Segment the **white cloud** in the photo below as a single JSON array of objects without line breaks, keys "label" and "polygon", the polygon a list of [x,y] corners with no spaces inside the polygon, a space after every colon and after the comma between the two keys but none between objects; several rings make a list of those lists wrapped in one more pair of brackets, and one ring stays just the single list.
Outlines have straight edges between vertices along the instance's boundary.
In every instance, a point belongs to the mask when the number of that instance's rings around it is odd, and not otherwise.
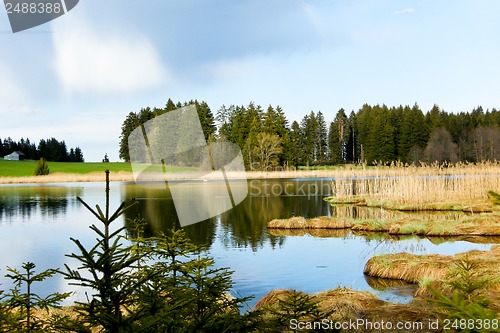
[{"label": "white cloud", "polygon": [[128,33],[124,31],[120,33],[111,33],[106,29],[99,31],[83,20],[74,16],[67,20],[59,20],[63,23],[56,24],[53,39],[55,50],[54,64],[56,72],[65,91],[69,93],[98,93],[102,94],[115,93],[128,93],[156,87],[168,80],[168,75],[154,46],[144,37]]},{"label": "white cloud", "polygon": [[14,74],[4,66],[0,65],[0,98],[3,103],[7,102],[11,102],[15,101],[20,100],[24,97],[24,95],[14,77]]},{"label": "white cloud", "polygon": [[[0,65],[0,114],[11,115],[19,115],[26,116],[35,113],[35,110],[30,106],[26,104],[29,100],[26,94],[21,87],[21,85],[12,71],[5,66]],[[8,119],[3,119],[2,124],[6,123]]]},{"label": "white cloud", "polygon": [[415,12],[415,9],[413,8],[405,8],[405,9],[394,11],[393,14],[398,15],[410,14]]}]

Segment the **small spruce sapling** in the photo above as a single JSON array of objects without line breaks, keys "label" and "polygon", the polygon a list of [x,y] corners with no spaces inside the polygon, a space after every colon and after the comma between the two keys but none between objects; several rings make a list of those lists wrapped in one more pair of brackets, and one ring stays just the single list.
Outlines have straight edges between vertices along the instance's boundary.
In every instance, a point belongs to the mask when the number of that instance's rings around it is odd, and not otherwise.
[{"label": "small spruce sapling", "polygon": [[[482,275],[480,269],[480,264],[467,257],[452,265],[448,280],[443,283],[451,289],[450,294],[436,289],[431,286],[426,286],[435,298],[428,300],[437,307],[433,310],[438,315],[451,320],[492,320],[496,319],[496,312],[489,307],[490,303],[485,288],[491,281],[491,279]],[[472,329],[465,331],[470,332],[496,332],[498,329],[490,330],[485,327],[478,330]]]},{"label": "small spruce sapling", "polygon": [[[113,214],[109,214],[109,171],[106,169],[106,205],[104,213],[98,204],[95,210],[79,197],[77,199],[102,223],[101,227],[92,224],[89,228],[97,234],[97,243],[88,250],[78,239],[70,238],[79,249],[80,254],[72,253],[67,256],[80,262],[80,266],[76,270],[66,265],[65,279],[73,281],[69,284],[90,288],[95,292],[86,303],[77,302],[77,311],[82,314],[85,321],[92,326],[99,325],[109,333],[130,332],[136,331],[135,323],[139,321],[145,314],[144,310],[139,304],[136,291],[140,286],[151,278],[152,273],[136,278],[131,277],[133,269],[140,260],[141,254],[130,250],[130,246],[125,246],[121,243],[124,226],[112,231],[111,224],[121,216],[129,206],[125,207],[124,201]],[[82,276],[81,271],[87,273]]]},{"label": "small spruce sapling", "polygon": [[[11,291],[11,293],[6,295],[8,298],[8,304],[11,310],[19,312],[20,316],[16,328],[20,329],[27,332],[42,332],[47,330],[49,321],[39,317],[34,314],[34,310],[45,310],[47,314],[46,318],[48,318],[48,312],[50,308],[55,308],[59,307],[60,302],[69,297],[72,293],[53,293],[44,298],[33,292],[32,286],[36,282],[42,282],[55,274],[59,271],[54,269],[49,269],[37,274],[35,272],[36,265],[31,262],[22,263],[23,273],[11,267],[6,268],[10,273],[5,276],[14,281],[15,286]],[[25,292],[21,289],[25,287]]]},{"label": "small spruce sapling", "polygon": [[50,170],[46,161],[44,158],[40,158],[35,168],[34,173],[35,176],[46,175],[50,174]]}]

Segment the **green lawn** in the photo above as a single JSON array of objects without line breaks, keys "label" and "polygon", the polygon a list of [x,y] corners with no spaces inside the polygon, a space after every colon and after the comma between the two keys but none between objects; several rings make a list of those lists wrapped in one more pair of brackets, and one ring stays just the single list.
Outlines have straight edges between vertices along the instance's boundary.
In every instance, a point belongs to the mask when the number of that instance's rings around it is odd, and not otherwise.
[{"label": "green lawn", "polygon": [[[84,174],[99,171],[103,171],[107,169],[112,172],[123,171],[131,172],[131,167],[130,163],[124,162],[112,162],[108,163],[96,162],[55,162],[47,161],[51,173],[63,173]],[[0,158],[0,177],[13,177],[32,176],[37,162],[32,160],[18,161],[7,161]]]}]

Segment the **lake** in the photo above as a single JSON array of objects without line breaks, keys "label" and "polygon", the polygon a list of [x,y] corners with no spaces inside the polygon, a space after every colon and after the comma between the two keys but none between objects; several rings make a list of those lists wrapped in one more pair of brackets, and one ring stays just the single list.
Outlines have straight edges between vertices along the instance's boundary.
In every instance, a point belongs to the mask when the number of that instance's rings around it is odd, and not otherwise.
[{"label": "lake", "polygon": [[[213,218],[184,228],[188,236],[197,244],[206,244],[218,267],[228,267],[233,271],[234,295],[255,297],[248,305],[253,306],[257,300],[273,289],[291,288],[309,292],[317,292],[342,286],[375,292],[383,299],[401,302],[410,300],[412,287],[366,278],[362,269],[369,258],[378,254],[399,252],[452,254],[476,249],[489,250],[496,238],[485,238],[479,244],[449,239],[430,239],[414,237],[388,238],[381,234],[356,235],[344,230],[305,233],[301,231],[267,231],[266,223],[275,218],[330,216],[385,218],[397,213],[375,208],[344,206],[332,207],[322,199],[329,194],[329,179],[241,180],[238,186],[248,186],[249,196],[233,209]],[[47,185],[0,185],[0,249],[1,253],[0,270],[2,290],[11,288],[10,281],[4,277],[7,266],[19,269],[22,262],[31,261],[37,264],[37,270],[76,265],[64,255],[78,250],[69,237],[77,238],[88,247],[94,244],[95,237],[89,226],[99,221],[75,199],[78,195],[92,207],[96,204],[105,207],[105,183],[64,183]],[[140,216],[148,221],[146,234],[151,236],[160,231],[166,231],[179,224],[172,199],[164,184],[142,185],[131,183],[110,183],[110,210],[114,211],[122,201],[138,202],[117,221],[117,226],[130,226],[130,219]],[[43,295],[50,292],[75,290],[75,294],[71,300],[85,301],[84,290],[76,290],[68,285],[59,275],[34,288]],[[192,184],[185,184],[187,191],[210,190],[210,186],[219,186],[209,181]],[[457,213],[439,214],[445,218],[458,217]]]}]

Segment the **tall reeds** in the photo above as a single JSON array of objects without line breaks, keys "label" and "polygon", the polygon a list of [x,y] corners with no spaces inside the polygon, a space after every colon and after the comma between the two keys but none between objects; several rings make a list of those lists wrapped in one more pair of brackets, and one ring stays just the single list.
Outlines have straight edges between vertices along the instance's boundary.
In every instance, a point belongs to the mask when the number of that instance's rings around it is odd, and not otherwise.
[{"label": "tall reeds", "polygon": [[337,171],[335,177],[331,184],[333,198],[342,199],[348,197],[357,196],[369,200],[392,202],[399,205],[409,204],[414,205],[427,205],[438,202],[460,203],[481,200],[487,201],[487,190],[500,190],[500,162],[466,163],[461,163],[440,165],[436,164],[427,165],[423,163],[419,166],[400,163],[393,163],[389,165],[363,169]]}]

